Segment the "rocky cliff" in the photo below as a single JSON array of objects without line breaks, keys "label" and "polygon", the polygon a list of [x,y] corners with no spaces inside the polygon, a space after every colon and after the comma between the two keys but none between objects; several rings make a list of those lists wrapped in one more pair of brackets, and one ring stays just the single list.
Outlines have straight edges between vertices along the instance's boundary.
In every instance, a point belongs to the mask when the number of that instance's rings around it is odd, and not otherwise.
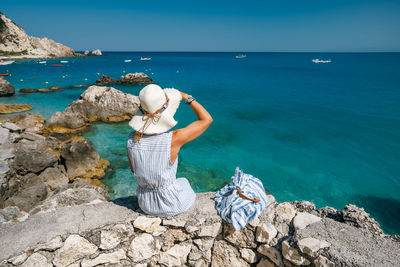
[{"label": "rocky cliff", "polygon": [[43,58],[66,57],[76,56],[74,50],[68,47],[47,38],[40,38],[28,36],[23,29],[2,13],[0,11],[0,56],[12,58]]}]

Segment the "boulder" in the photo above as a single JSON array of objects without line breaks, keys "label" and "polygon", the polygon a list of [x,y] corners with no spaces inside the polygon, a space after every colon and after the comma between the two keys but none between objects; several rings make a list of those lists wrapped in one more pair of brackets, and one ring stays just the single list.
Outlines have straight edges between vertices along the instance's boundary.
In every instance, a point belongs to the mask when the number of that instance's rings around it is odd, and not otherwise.
[{"label": "boulder", "polygon": [[346,205],[342,212],[342,220],[347,224],[360,228],[366,229],[370,232],[376,235],[380,235],[384,233],[383,232],[379,224],[375,219],[371,218],[369,214],[363,209],[351,204],[347,204],[349,205]]},{"label": "boulder", "polygon": [[282,244],[282,254],[285,259],[289,261],[293,264],[298,266],[301,265],[301,266],[310,264],[310,261],[300,254],[297,250],[293,248],[289,245],[288,241],[283,241]]},{"label": "boulder", "polygon": [[189,243],[179,243],[181,244],[177,244],[168,250],[168,251],[160,253],[160,257],[159,262],[160,263],[167,266],[184,266],[186,262],[188,255],[191,250],[191,246],[193,246]]},{"label": "boulder", "polygon": [[142,73],[129,73],[124,76],[121,76],[117,81],[117,83],[122,84],[149,84],[154,82],[149,76],[144,73],[140,72]]},{"label": "boulder", "polygon": [[28,257],[26,261],[21,265],[19,266],[24,267],[51,267],[53,266],[49,260],[46,257],[39,253],[33,253],[32,255]]},{"label": "boulder", "polygon": [[157,217],[155,218],[151,218],[144,216],[140,216],[134,221],[133,225],[134,227],[139,229],[148,233],[150,233],[156,230],[161,223],[161,219]]},{"label": "boulder", "polygon": [[49,251],[54,251],[62,247],[63,245],[62,237],[58,236],[47,242],[43,244],[38,245],[34,250],[35,252],[38,251],[42,250]]},{"label": "boulder", "polygon": [[265,244],[258,246],[257,252],[265,256],[271,261],[278,266],[283,267],[284,265],[281,253],[277,248],[269,246],[270,245]]},{"label": "boulder", "polygon": [[200,231],[198,235],[200,237],[215,237],[220,233],[221,229],[221,223],[219,222],[208,225],[202,225],[200,229]]},{"label": "boulder", "polygon": [[0,145],[2,145],[8,143],[9,143],[10,133],[9,129],[4,128],[0,126]]},{"label": "boulder", "polygon": [[216,266],[220,267],[245,266],[250,266],[246,261],[241,258],[238,250],[225,241],[224,240],[220,240],[215,242],[212,251],[212,261],[211,265],[212,267],[216,267]]},{"label": "boulder", "polygon": [[25,132],[31,132],[35,133],[42,134],[43,132],[44,117],[40,115],[36,114],[19,114],[11,118],[11,122],[15,123],[17,125],[23,130],[25,130]]},{"label": "boulder", "polygon": [[10,96],[14,95],[15,91],[15,88],[6,80],[2,77],[0,75],[0,97],[9,96]]},{"label": "boulder", "polygon": [[86,56],[89,55],[90,51],[89,50],[85,50],[83,54],[84,55]]},{"label": "boulder", "polygon": [[109,253],[100,254],[100,255],[93,259],[84,259],[81,263],[80,267],[91,267],[104,264],[108,265],[115,264],[119,265],[120,261],[120,260],[125,259],[127,258],[123,249],[120,249],[113,252]]},{"label": "boulder", "polygon": [[96,84],[113,84],[118,82],[111,77],[112,76],[104,75],[105,74],[101,75],[99,79],[96,80]]},{"label": "boulder", "polygon": [[265,243],[269,244],[272,240],[272,239],[276,237],[277,233],[277,231],[274,225],[268,222],[266,223],[264,223],[257,226],[256,231],[256,240],[261,243]]},{"label": "boulder", "polygon": [[158,253],[159,248],[159,246],[157,250],[156,245],[156,243],[152,235],[151,235],[147,233],[142,233],[135,237],[132,241],[128,250],[127,254],[130,259],[134,262],[139,262],[147,259]]},{"label": "boulder", "polygon": [[255,248],[257,245],[255,241],[255,236],[253,231],[247,227],[244,228],[240,230],[235,231],[235,230],[231,224],[224,224],[224,239],[237,246],[243,248]]},{"label": "boulder", "polygon": [[93,50],[90,54],[92,56],[102,56],[102,53],[100,49],[95,49],[97,50]]},{"label": "boulder", "polygon": [[4,128],[8,129],[12,132],[20,132],[21,130],[21,128],[17,125],[11,122],[7,122],[9,121],[3,123],[0,125]]},{"label": "boulder", "polygon": [[131,224],[127,225],[125,224],[118,224],[108,229],[101,230],[101,236],[100,238],[101,242],[99,247],[103,250],[107,250],[115,248],[117,246],[122,242],[126,241],[133,235],[134,231],[134,230]]},{"label": "boulder", "polygon": [[316,257],[319,250],[330,246],[330,244],[328,242],[314,238],[310,237],[306,237],[308,238],[304,238],[298,241],[297,244],[301,252],[311,257]]},{"label": "boulder", "polygon": [[335,264],[331,261],[329,260],[325,257],[321,255],[319,256],[315,259],[313,263],[315,266],[316,267],[335,267]]},{"label": "boulder", "polygon": [[29,211],[36,205],[41,201],[45,199],[47,195],[47,190],[45,185],[44,184],[40,184],[28,188],[22,191],[16,195],[6,200],[4,204],[6,206],[17,206],[20,210],[25,211]]},{"label": "boulder", "polygon": [[303,229],[309,225],[313,223],[315,223],[321,221],[321,218],[315,215],[305,212],[301,212],[297,214],[293,221],[293,224],[296,230],[301,229]]},{"label": "boulder", "polygon": [[39,176],[45,185],[46,184],[50,191],[53,191],[63,186],[64,185],[68,184],[69,180],[61,171],[59,168],[50,167],[46,169],[39,175]]},{"label": "boulder", "polygon": [[60,133],[64,133],[73,132],[73,128],[77,131],[82,130],[86,125],[86,119],[81,115],[82,114],[70,112],[72,113],[64,112],[55,112],[47,122],[47,126],[54,132]]},{"label": "boulder", "polygon": [[65,241],[63,246],[55,252],[55,256],[52,263],[56,266],[66,266],[79,260],[87,256],[89,256],[97,252],[97,247],[84,238],[79,235],[71,234]]},{"label": "boulder", "polygon": [[257,256],[255,252],[251,249],[248,249],[244,248],[240,250],[241,256],[246,262],[251,263],[255,263],[257,260]]},{"label": "boulder", "polygon": [[38,173],[48,167],[53,166],[57,163],[58,160],[56,156],[50,153],[44,153],[34,150],[28,149],[23,146],[19,146],[15,153],[15,159],[13,163],[14,168],[18,170],[21,173],[27,173],[29,172]]}]

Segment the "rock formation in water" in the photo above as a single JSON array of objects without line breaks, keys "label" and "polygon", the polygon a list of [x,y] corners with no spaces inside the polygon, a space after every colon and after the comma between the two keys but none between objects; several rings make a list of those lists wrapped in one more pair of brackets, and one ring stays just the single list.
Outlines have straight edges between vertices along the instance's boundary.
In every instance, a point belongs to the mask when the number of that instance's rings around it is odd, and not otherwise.
[{"label": "rock formation in water", "polygon": [[[97,50],[93,50],[89,55],[89,53],[85,55],[98,56],[102,56],[102,53],[100,49],[95,49]],[[86,54],[86,51],[85,52]]]},{"label": "rock formation in water", "polygon": [[47,38],[40,38],[28,36],[23,29],[2,13],[0,11],[0,56],[19,58],[44,58],[67,57],[76,56],[74,50],[68,47]]},{"label": "rock formation in water", "polygon": [[95,121],[112,122],[117,122],[130,119],[136,112],[139,105],[139,101],[137,96],[124,93],[112,87],[91,86],[84,92],[83,92],[79,99],[73,102],[62,112],[57,112],[48,120],[47,127],[52,132],[63,133],[80,131],[86,128],[86,126]]},{"label": "rock formation in water", "polygon": [[32,108],[32,106],[28,104],[6,104],[0,103],[0,114],[8,114],[18,112],[31,110]]},{"label": "rock formation in water", "polygon": [[144,73],[140,72],[142,73],[129,73],[124,76],[122,76],[117,80],[116,80],[111,77],[107,75],[102,75],[95,83],[101,85],[106,84],[124,84],[128,85],[141,84],[149,84],[154,82],[149,76]]},{"label": "rock formation in water", "polygon": [[15,91],[15,89],[7,80],[0,76],[0,97],[6,96],[10,96],[14,95]]}]

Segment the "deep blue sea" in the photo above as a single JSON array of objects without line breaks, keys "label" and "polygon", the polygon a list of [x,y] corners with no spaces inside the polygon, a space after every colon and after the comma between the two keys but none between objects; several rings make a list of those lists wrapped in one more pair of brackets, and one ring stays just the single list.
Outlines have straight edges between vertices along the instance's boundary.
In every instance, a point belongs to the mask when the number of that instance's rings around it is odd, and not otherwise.
[{"label": "deep blue sea", "polygon": [[[193,53],[107,52],[101,57],[68,58],[69,62],[62,67],[51,67],[49,63],[58,63],[59,59],[47,60],[48,64],[37,64],[35,60],[21,60],[9,66],[0,66],[0,73],[10,72],[12,76],[7,78],[17,89],[28,87],[33,88],[94,83],[101,73],[117,78],[125,72],[145,72],[162,87],[173,87],[193,95],[213,116],[214,122],[201,137],[186,146],[180,151],[178,177],[187,177],[197,192],[216,190],[229,180],[236,166],[261,179],[268,190],[280,201],[305,200],[314,202],[318,207],[329,206],[341,209],[349,202],[363,207],[379,221],[387,233],[400,233],[400,53],[248,53],[245,59],[236,59],[234,53]],[[126,155],[126,140],[130,130],[128,122],[111,124],[97,123],[83,135],[92,142],[102,156],[110,161],[112,168],[103,182],[110,187],[112,199],[134,195],[136,188],[135,180],[130,172]],[[64,110],[68,104],[76,99],[87,88],[75,88],[57,92],[28,94],[18,93],[14,96],[0,99],[4,103],[27,103],[33,106],[32,112],[41,113],[47,120],[54,112]],[[184,127],[196,118],[190,108],[182,104],[177,113],[178,127]],[[122,91],[137,95],[143,86],[114,86]],[[331,64],[316,64],[311,62],[312,58],[331,59]],[[139,61],[140,56],[151,57],[152,61]],[[132,59],[131,63],[125,63],[124,59]]]}]

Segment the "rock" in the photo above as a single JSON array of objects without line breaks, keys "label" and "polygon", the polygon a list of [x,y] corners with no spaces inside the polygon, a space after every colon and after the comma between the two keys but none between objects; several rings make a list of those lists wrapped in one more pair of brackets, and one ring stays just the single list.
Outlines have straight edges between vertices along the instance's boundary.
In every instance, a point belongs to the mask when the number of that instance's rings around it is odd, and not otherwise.
[{"label": "rock", "polygon": [[192,245],[189,243],[185,243],[187,244],[178,244],[174,246],[167,251],[166,252],[162,252],[160,255],[159,263],[164,264],[168,266],[182,266],[185,264]]},{"label": "rock", "polygon": [[32,173],[28,173],[28,174],[20,178],[20,185],[19,183],[20,190],[23,190],[33,186],[39,185],[44,183],[42,181],[36,174]]},{"label": "rock", "polygon": [[150,233],[156,230],[160,224],[161,223],[161,219],[157,217],[158,218],[151,218],[144,216],[139,216],[134,222],[134,227],[139,229],[148,233]]},{"label": "rock", "polygon": [[68,177],[71,181],[77,177],[86,178],[103,178],[105,175],[105,168],[109,167],[109,162],[103,159],[101,159],[96,149],[92,146],[88,140],[85,139],[81,140],[73,140],[64,144],[61,149],[61,157],[62,161],[64,161]]},{"label": "rock", "polygon": [[120,243],[128,240],[130,236],[132,236],[134,232],[134,230],[130,224],[128,226],[124,224],[118,224],[109,229],[103,230],[101,232],[101,240],[100,249],[105,250],[112,249],[119,245]]},{"label": "rock", "polygon": [[14,265],[19,265],[23,263],[28,257],[27,253],[23,252],[25,253],[23,253],[8,260],[8,262],[12,263]]},{"label": "rock", "polygon": [[93,50],[90,54],[92,56],[102,56],[102,51],[101,53],[100,49],[95,49],[97,50]]},{"label": "rock", "polygon": [[32,255],[28,257],[26,261],[21,265],[19,266],[24,267],[50,267],[54,266],[47,260],[47,258],[39,253],[33,253]]},{"label": "rock", "polygon": [[19,92],[26,93],[34,93],[38,91],[38,89],[32,88],[23,88],[19,89]]},{"label": "rock", "polygon": [[6,206],[17,206],[20,210],[29,212],[36,204],[45,199],[47,195],[47,190],[45,185],[44,184],[40,184],[28,188],[22,191],[16,195],[6,200],[4,204]]},{"label": "rock", "polygon": [[166,219],[163,219],[162,223],[164,226],[181,227],[185,227],[186,222],[184,221],[178,221],[174,219],[170,220]]},{"label": "rock", "polygon": [[87,256],[89,256],[97,252],[97,247],[84,238],[75,234],[71,234],[65,241],[63,246],[55,252],[55,256],[53,262],[54,265],[59,266],[66,266],[79,260]]},{"label": "rock", "polygon": [[281,221],[290,222],[296,214],[296,210],[293,207],[289,202],[285,202],[278,204],[275,209],[276,215]]},{"label": "rock", "polygon": [[1,208],[0,213],[6,220],[7,221],[15,220],[16,218],[20,217],[21,213],[20,214],[20,209],[16,206],[9,206],[2,209]]},{"label": "rock", "polygon": [[52,115],[50,119],[48,120],[47,125],[51,130],[51,131],[59,133],[63,133],[74,132],[70,129],[75,129],[76,131],[81,130],[86,126],[86,121],[84,117],[78,113],[72,113],[74,112],[69,113],[65,112],[57,112]]},{"label": "rock", "polygon": [[261,259],[259,263],[255,266],[258,267],[275,267],[276,265],[272,263],[272,262],[267,259],[263,258],[265,259]]},{"label": "rock", "polygon": [[15,91],[15,89],[7,80],[0,76],[0,97],[9,96],[10,96],[14,95]]},{"label": "rock", "polygon": [[293,221],[293,224],[296,230],[301,229],[303,229],[309,225],[313,223],[315,223],[321,221],[321,218],[315,215],[305,212],[301,212],[297,214]]},{"label": "rock", "polygon": [[12,132],[17,132],[21,131],[21,128],[17,125],[11,122],[6,122],[1,125],[4,128],[8,129]]},{"label": "rock", "polygon": [[300,255],[298,251],[290,246],[288,242],[289,241],[283,241],[282,244],[282,254],[285,259],[289,261],[295,265],[299,266],[300,265],[309,265],[310,263],[310,261],[304,257]]},{"label": "rock", "polygon": [[90,51],[89,50],[85,50],[84,53],[85,56],[89,55]]},{"label": "rock", "polygon": [[23,130],[26,132],[40,133],[39,134],[43,133],[43,129],[44,117],[40,115],[36,114],[19,114],[11,118],[11,121],[17,125]]},{"label": "rock", "polygon": [[268,257],[268,259],[278,266],[282,267],[284,266],[282,256],[280,252],[277,248],[269,246],[270,245],[265,244],[258,246],[257,252],[258,252],[263,255]]},{"label": "rock", "polygon": [[322,240],[314,239],[316,238],[307,237],[309,238],[304,238],[298,241],[297,244],[301,252],[312,257],[316,257],[319,250],[330,246],[331,245],[327,242]]},{"label": "rock", "polygon": [[38,245],[34,250],[35,252],[40,250],[53,251],[54,251],[62,247],[63,246],[63,242],[61,237],[59,235],[48,242],[47,243]]},{"label": "rock", "polygon": [[1,127],[0,128],[0,145],[1,145],[5,144],[9,142],[10,131],[8,129]]},{"label": "rock", "polygon": [[213,247],[212,254],[212,261],[211,266],[214,267],[222,267],[227,266],[225,267],[240,266],[250,266],[247,262],[240,257],[238,250],[234,247],[230,245],[225,241],[224,240],[220,240],[215,242]]},{"label": "rock", "polygon": [[257,260],[257,256],[253,250],[244,248],[240,250],[241,256],[246,262],[251,263],[255,263]]},{"label": "rock", "polygon": [[106,75],[102,74],[98,80],[96,80],[96,84],[113,84],[118,82],[115,80],[110,76]]},{"label": "rock", "polygon": [[216,237],[219,233],[221,230],[221,224],[222,223],[218,223],[220,222],[209,225],[202,225],[200,229],[200,231],[198,235],[200,237]]},{"label": "rock", "polygon": [[148,84],[153,83],[153,81],[149,76],[144,73],[129,73],[124,76],[121,76],[117,81],[117,83],[122,84]]},{"label": "rock", "polygon": [[316,212],[316,208],[315,204],[308,201],[293,201],[292,204],[299,212],[303,212],[314,213]]},{"label": "rock", "polygon": [[43,183],[47,185],[50,190],[53,191],[63,186],[64,185],[68,184],[69,180],[61,171],[60,169],[52,167],[48,167],[50,168],[45,169],[39,176]]},{"label": "rock", "polygon": [[319,256],[315,259],[313,263],[314,263],[315,267],[334,267],[335,265],[334,263],[327,259],[327,258],[320,255],[321,256]]},{"label": "rock", "polygon": [[273,238],[275,238],[277,234],[277,231],[275,227],[271,223],[267,222],[267,223],[260,224],[256,229],[256,240],[261,243],[265,243],[269,244]]},{"label": "rock", "polygon": [[212,254],[211,253],[211,249],[214,243],[214,239],[212,238],[204,238],[200,239],[196,239],[192,241],[195,245],[196,246],[192,246],[192,249],[188,257],[188,261],[190,266],[209,266],[211,259]]},{"label": "rock", "polygon": [[153,236],[159,236],[166,232],[167,230],[167,228],[163,226],[158,226],[160,227],[156,227],[158,228],[153,232],[152,233]]},{"label": "rock", "polygon": [[100,255],[93,259],[84,259],[81,263],[81,267],[89,267],[96,266],[102,264],[119,264],[121,259],[126,259],[125,251],[122,248],[111,253],[100,254]]},{"label": "rock", "polygon": [[350,204],[348,204],[343,210],[342,214],[343,218],[342,218],[345,223],[356,227],[366,229],[370,232],[376,235],[380,235],[384,233],[383,232],[379,224],[375,219],[371,218],[369,214],[362,208],[358,208],[357,206]]},{"label": "rock", "polygon": [[19,169],[20,173],[27,173],[29,172],[38,173],[48,167],[53,166],[57,163],[58,159],[55,155],[48,153],[43,153],[38,151],[27,149],[21,145],[15,152],[15,157],[14,164],[16,169]]},{"label": "rock", "polygon": [[128,250],[127,254],[130,259],[134,262],[139,262],[143,260],[147,259],[158,253],[156,246],[155,241],[152,235],[146,233],[142,233],[133,239]]},{"label": "rock", "polygon": [[240,230],[235,231],[235,230],[231,224],[225,224],[224,227],[224,239],[228,241],[236,246],[246,248],[254,248],[258,245],[255,242],[255,238],[254,233],[253,231],[246,227]]},{"label": "rock", "polygon": [[177,241],[181,242],[187,240],[190,236],[182,231],[181,229],[171,229],[167,230],[163,237],[164,243],[162,249],[162,250],[166,251],[170,249]]},{"label": "rock", "polygon": [[6,160],[0,160],[0,175],[2,174],[6,174],[10,169],[8,163],[8,161]]}]

